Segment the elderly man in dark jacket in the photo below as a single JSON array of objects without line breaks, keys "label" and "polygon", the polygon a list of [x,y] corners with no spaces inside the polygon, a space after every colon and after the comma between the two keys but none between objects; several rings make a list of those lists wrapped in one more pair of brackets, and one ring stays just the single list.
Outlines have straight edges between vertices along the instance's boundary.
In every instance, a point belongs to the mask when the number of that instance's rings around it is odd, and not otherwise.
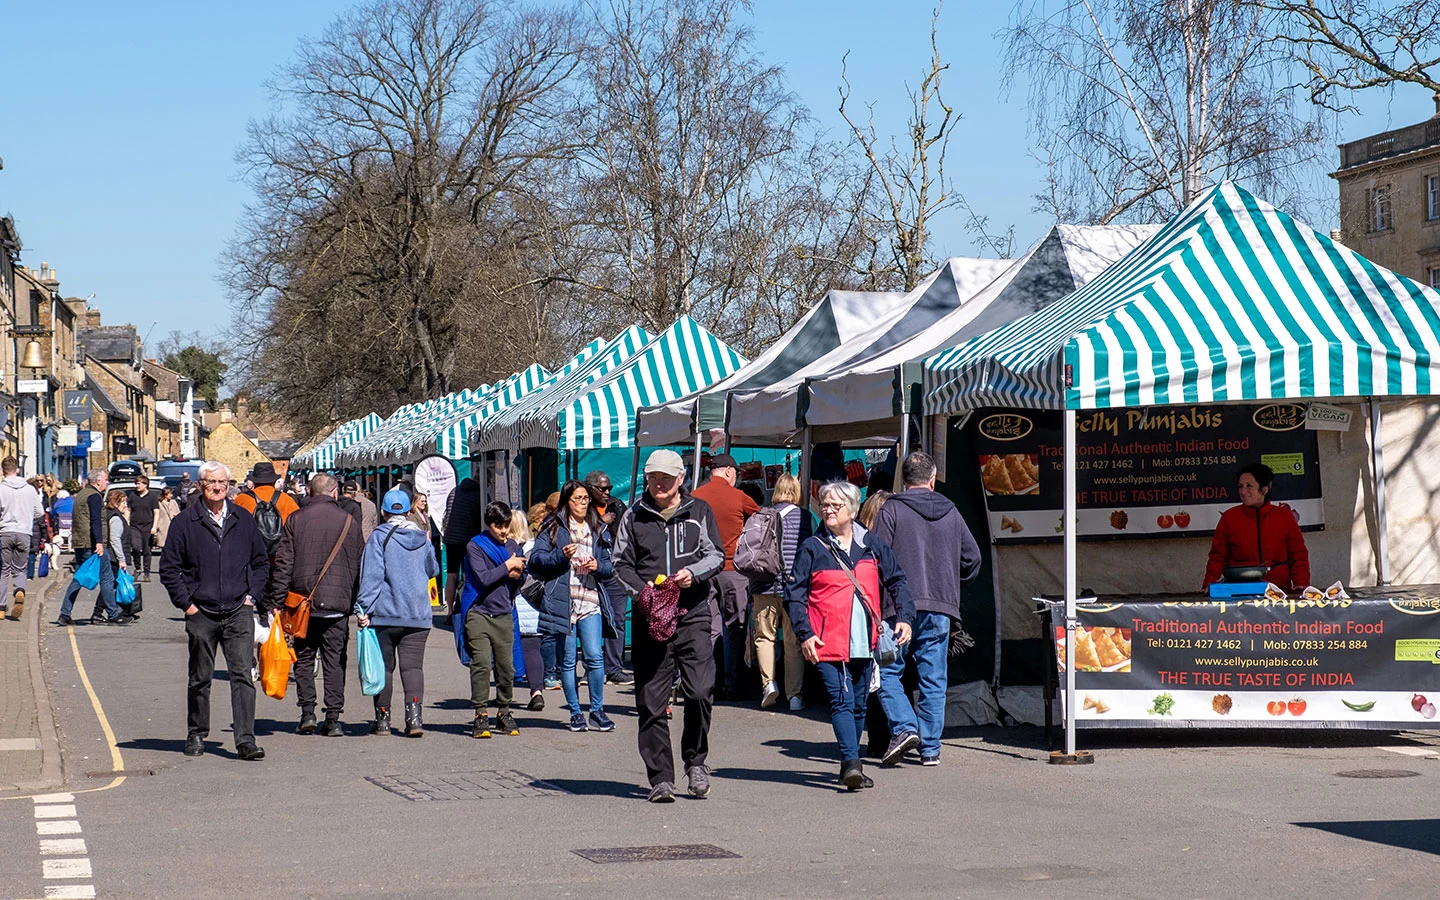
[{"label": "elderly man in dark jacket", "polygon": [[662,575],[680,589],[673,636],[661,642],[650,638],[647,617],[637,614],[632,631],[636,705],[639,716],[638,743],[651,788],[649,802],[664,803],[674,802],[675,766],[666,711],[677,670],[686,699],[680,751],[691,795],[708,797],[711,782],[706,764],[715,675],[714,644],[710,629],[715,590],[714,579],[724,566],[724,552],[713,510],[702,500],[692,498],[683,491],[684,463],[675,451],[655,450],[645,463],[646,494],[618,520],[612,554],[615,575],[633,597]]},{"label": "elderly man in dark jacket", "polygon": [[325,721],[318,729],[323,736],[342,736],[340,717],[343,710],[350,616],[354,607],[364,546],[361,525],[337,503],[337,484],[335,478],[324,473],[315,475],[309,483],[310,503],[287,518],[276,553],[266,601],[268,608],[279,609],[290,592],[308,595],[311,609],[306,635],[293,638],[297,658],[294,672],[297,700],[301,713],[296,733],[309,734],[317,732],[314,660],[319,653],[324,678]]},{"label": "elderly man in dark jacket", "polygon": [[188,731],[184,752],[188,756],[202,756],[210,722],[210,692],[217,644],[222,645],[227,665],[237,757],[243,760],[263,760],[265,751],[257,746],[254,735],[255,689],[251,671],[255,664],[254,617],[256,598],[263,598],[268,570],[266,546],[251,515],[227,499],[230,474],[225,465],[210,460],[200,467],[201,498],[173,520],[160,561],[160,578],[174,605],[184,612],[189,646]]},{"label": "elderly man in dark jacket", "polygon": [[[951,501],[935,491],[937,465],[929,455],[918,451],[907,455],[900,468],[905,490],[887,499],[876,520],[872,533],[891,548],[906,577],[916,610],[912,639],[902,647],[898,661],[881,670],[880,698],[893,736],[881,762],[895,765],[918,744],[922,765],[938,765],[946,702],[948,649],[952,622],[960,619],[961,587],[975,578],[981,565],[980,550],[962,516]],[[901,684],[907,656],[914,661],[919,682],[918,716]]]}]

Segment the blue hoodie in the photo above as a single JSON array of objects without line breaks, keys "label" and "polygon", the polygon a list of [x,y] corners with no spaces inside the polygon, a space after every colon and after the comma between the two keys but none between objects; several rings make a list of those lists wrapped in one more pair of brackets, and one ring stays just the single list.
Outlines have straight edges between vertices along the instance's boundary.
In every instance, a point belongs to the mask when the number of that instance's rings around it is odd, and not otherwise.
[{"label": "blue hoodie", "polygon": [[366,543],[362,556],[356,612],[369,617],[372,625],[429,628],[432,624],[429,580],[440,572],[429,538],[417,526],[386,523],[376,528]]}]

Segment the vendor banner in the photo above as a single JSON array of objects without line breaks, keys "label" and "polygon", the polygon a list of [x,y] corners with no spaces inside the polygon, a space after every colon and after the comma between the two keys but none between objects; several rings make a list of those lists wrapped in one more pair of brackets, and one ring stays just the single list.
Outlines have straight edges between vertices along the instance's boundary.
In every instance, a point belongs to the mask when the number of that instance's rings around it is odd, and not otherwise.
[{"label": "vendor banner", "polygon": [[[1086,600],[1078,608],[1073,657],[1076,674],[1077,723],[1090,727],[1143,727],[1188,726],[1440,728],[1440,586],[1416,591],[1394,590],[1362,598],[1332,595],[1314,600],[1300,598],[1224,600],[1195,599],[1113,602]],[[1060,615],[1052,617],[1059,672],[1071,663]]]},{"label": "vendor banner", "polygon": [[[1248,463],[1266,463],[1275,473],[1271,501],[1295,513],[1302,529],[1323,528],[1324,518],[1316,432],[1306,429],[1306,408],[1298,405],[1272,404],[1255,406],[1225,405],[1082,411],[1077,418],[1077,536],[1089,539],[1205,535],[1213,532],[1223,511],[1238,504],[1237,471]],[[984,490],[992,538],[998,541],[1058,540],[1063,533],[1064,482],[1062,412],[981,409],[972,416],[967,426],[975,430],[976,463]]]}]

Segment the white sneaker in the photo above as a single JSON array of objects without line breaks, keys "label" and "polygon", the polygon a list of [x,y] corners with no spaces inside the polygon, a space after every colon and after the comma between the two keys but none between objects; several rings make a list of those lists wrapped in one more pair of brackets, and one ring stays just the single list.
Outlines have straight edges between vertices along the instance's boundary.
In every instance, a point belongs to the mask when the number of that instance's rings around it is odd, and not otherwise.
[{"label": "white sneaker", "polygon": [[764,686],[762,690],[762,697],[760,703],[761,709],[767,709],[775,705],[779,696],[779,689],[773,681],[768,681]]},{"label": "white sneaker", "polygon": [[789,701],[789,707],[791,711],[801,711],[805,709],[805,704],[802,697],[798,696],[791,697]]}]

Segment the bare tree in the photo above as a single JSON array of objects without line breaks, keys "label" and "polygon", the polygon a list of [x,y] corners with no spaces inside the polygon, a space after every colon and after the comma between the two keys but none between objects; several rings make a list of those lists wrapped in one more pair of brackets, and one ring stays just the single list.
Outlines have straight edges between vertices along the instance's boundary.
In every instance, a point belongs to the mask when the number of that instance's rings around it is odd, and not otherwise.
[{"label": "bare tree", "polygon": [[[241,157],[257,194],[227,257],[251,385],[278,410],[297,416],[343,416],[386,405],[441,395],[507,369],[506,336],[531,324],[514,314],[546,277],[523,263],[535,241],[544,242],[544,217],[532,213],[548,164],[570,152],[573,141],[550,123],[554,95],[563,90],[579,59],[573,16],[563,12],[535,12],[473,0],[374,0],[340,17],[321,39],[303,45],[294,64],[271,86],[282,112],[253,124]],[[520,338],[528,353],[536,341]]]},{"label": "bare tree", "polygon": [[1407,0],[1403,2],[1367,2],[1363,0],[1260,0],[1259,5],[1282,15],[1281,37],[1293,45],[1308,75],[1307,87],[1313,102],[1331,109],[1348,110],[1353,107],[1339,97],[1339,93],[1411,83],[1431,90],[1440,100],[1440,6],[1433,0]]},{"label": "bare tree", "polygon": [[1028,81],[1038,153],[1049,169],[1048,189],[1037,198],[1038,208],[1063,221],[1103,223],[1124,219],[1145,221],[1167,217],[1187,205],[1213,180],[1248,180],[1253,188],[1272,194],[1291,185],[1294,169],[1317,155],[1324,133],[1318,122],[1298,115],[1287,87],[1290,61],[1271,39],[1266,13],[1243,0],[1065,0],[1057,6],[1036,0],[1022,0],[1006,37],[1007,85],[1022,74]]},{"label": "bare tree", "polygon": [[874,126],[874,103],[867,104],[863,123],[851,108],[852,88],[842,64],[839,111],[849,127],[852,140],[864,157],[876,189],[871,193],[866,233],[873,249],[863,274],[875,284],[895,283],[907,290],[914,288],[936,266],[930,252],[932,218],[946,209],[959,206],[966,215],[967,226],[978,235],[982,246],[1003,257],[1011,254],[1013,234],[996,236],[989,233],[988,220],[970,208],[946,174],[945,165],[949,142],[962,117],[944,98],[942,91],[944,73],[950,68],[942,59],[937,40],[938,6],[932,14],[930,39],[931,59],[917,87],[907,89],[910,111],[906,126],[907,143],[883,139]]}]

